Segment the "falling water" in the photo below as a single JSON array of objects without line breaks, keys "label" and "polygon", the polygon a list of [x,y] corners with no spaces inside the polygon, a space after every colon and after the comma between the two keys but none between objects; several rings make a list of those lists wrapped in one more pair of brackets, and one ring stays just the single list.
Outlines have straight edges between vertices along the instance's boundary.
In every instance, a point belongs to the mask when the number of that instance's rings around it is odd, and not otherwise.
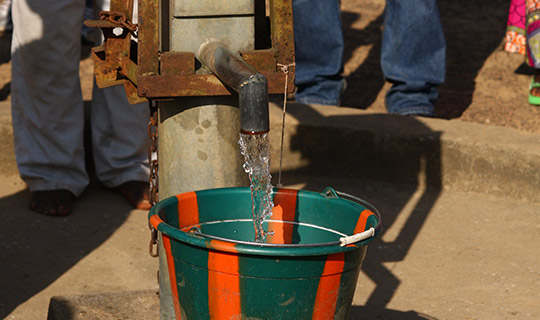
[{"label": "falling water", "polygon": [[266,218],[270,217],[272,213],[273,203],[271,196],[272,188],[270,170],[270,161],[269,140],[268,133],[258,134],[246,134],[240,133],[240,138],[239,142],[241,153],[244,157],[244,162],[243,167],[245,171],[249,175],[252,203],[252,210],[255,233],[255,242],[264,242],[268,232],[264,230],[263,223]]}]

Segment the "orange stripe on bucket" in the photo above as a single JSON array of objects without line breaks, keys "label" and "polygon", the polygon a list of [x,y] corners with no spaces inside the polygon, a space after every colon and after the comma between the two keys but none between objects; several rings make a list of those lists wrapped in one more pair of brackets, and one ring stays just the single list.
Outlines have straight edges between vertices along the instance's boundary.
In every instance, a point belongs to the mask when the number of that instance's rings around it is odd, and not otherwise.
[{"label": "orange stripe on bucket", "polygon": [[335,254],[329,255],[326,261],[322,275],[319,282],[312,318],[314,320],[320,320],[333,319],[335,314],[335,310],[339,293],[340,282],[344,266],[344,260],[345,256],[344,253]]},{"label": "orange stripe on bucket", "polygon": [[[367,220],[370,216],[374,215],[375,214],[371,211],[367,209],[364,209],[360,214],[357,221],[353,234],[364,232],[366,228]],[[350,244],[346,246],[349,247],[354,247],[358,245],[354,244]]]},{"label": "orange stripe on bucket", "polygon": [[158,229],[158,225],[164,221],[157,215],[154,215],[150,217],[150,223],[154,229]]},{"label": "orange stripe on bucket", "polygon": [[365,231],[367,220],[371,215],[375,215],[374,214],[372,211],[366,209],[362,211],[358,219],[354,230],[354,234],[360,233],[364,231]]},{"label": "orange stripe on bucket", "polygon": [[197,198],[196,192],[193,191],[180,194],[176,196],[178,200],[178,209],[179,229],[187,226],[196,225],[199,223],[199,214]]},{"label": "orange stripe on bucket", "polygon": [[237,245],[234,243],[225,241],[217,240],[211,240],[206,242],[206,248],[221,251],[234,253],[238,253],[235,247]]},{"label": "orange stripe on bucket", "polygon": [[178,295],[178,291],[175,271],[174,260],[171,250],[170,238],[162,233],[162,239],[164,248],[166,253],[167,263],[168,270],[171,288],[172,294],[172,298],[174,306],[175,314],[177,320],[181,320],[182,318],[180,308],[180,304]]},{"label": "orange stripe on bucket", "polygon": [[266,241],[267,243],[286,244],[292,243],[292,238],[294,226],[293,224],[286,224],[278,222],[272,222],[271,220],[286,221],[295,221],[296,211],[297,190],[285,189],[279,189],[276,193],[273,199],[274,205],[271,218],[268,222],[268,231],[274,233],[271,235],[269,234]]},{"label": "orange stripe on bucket", "polygon": [[[210,250],[208,258],[208,300],[210,319],[241,319],[241,299],[240,288],[239,265],[239,259],[237,254]],[[209,247],[214,247],[211,243]],[[234,244],[230,244],[233,248]]]}]

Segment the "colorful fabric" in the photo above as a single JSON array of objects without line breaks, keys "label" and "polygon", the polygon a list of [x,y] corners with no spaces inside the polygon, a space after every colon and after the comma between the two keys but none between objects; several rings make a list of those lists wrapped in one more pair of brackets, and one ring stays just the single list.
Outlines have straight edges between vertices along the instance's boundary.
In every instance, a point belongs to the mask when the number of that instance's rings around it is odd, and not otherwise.
[{"label": "colorful fabric", "polygon": [[511,0],[510,9],[508,20],[508,26],[514,26],[520,29],[524,30],[525,28],[525,20],[526,4],[526,0]]},{"label": "colorful fabric", "polygon": [[511,0],[505,40],[504,49],[509,52],[517,53],[526,55],[528,64],[533,67],[540,68],[540,0]]}]

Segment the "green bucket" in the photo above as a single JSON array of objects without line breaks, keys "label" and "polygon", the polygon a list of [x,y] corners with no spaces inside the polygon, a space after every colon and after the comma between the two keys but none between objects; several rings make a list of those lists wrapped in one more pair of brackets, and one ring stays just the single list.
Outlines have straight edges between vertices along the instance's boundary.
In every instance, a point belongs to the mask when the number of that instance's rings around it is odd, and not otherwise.
[{"label": "green bucket", "polygon": [[365,256],[367,245],[380,231],[380,215],[373,206],[362,200],[327,188],[323,193],[288,189],[274,189],[272,194],[274,203],[273,215],[264,223],[265,229],[274,233],[266,237],[266,243],[255,243],[250,188],[223,188],[183,193],[159,202],[149,212],[150,225],[160,233],[161,246],[166,257],[160,256],[160,264],[165,264],[172,297],[176,319],[272,319],[346,319],[349,313],[361,264]]}]

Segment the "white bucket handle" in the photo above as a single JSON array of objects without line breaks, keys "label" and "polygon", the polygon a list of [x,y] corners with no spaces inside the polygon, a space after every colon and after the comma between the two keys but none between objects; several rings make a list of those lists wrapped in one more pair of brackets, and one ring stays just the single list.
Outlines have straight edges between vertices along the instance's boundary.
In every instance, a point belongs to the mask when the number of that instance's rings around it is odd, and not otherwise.
[{"label": "white bucket handle", "polygon": [[344,246],[362,241],[375,236],[375,228],[372,227],[367,230],[363,232],[353,235],[345,237],[341,237],[340,240],[340,246]]},{"label": "white bucket handle", "polygon": [[376,227],[371,227],[367,230],[350,236],[340,238],[340,246],[344,246],[355,243],[374,237],[376,233],[381,231],[382,226],[381,221],[381,217],[380,213],[373,205],[368,202],[364,200],[349,194],[337,191],[330,187],[328,187],[322,192],[326,197],[339,198],[340,196],[349,198],[357,202],[373,212],[376,216],[378,220]]}]

